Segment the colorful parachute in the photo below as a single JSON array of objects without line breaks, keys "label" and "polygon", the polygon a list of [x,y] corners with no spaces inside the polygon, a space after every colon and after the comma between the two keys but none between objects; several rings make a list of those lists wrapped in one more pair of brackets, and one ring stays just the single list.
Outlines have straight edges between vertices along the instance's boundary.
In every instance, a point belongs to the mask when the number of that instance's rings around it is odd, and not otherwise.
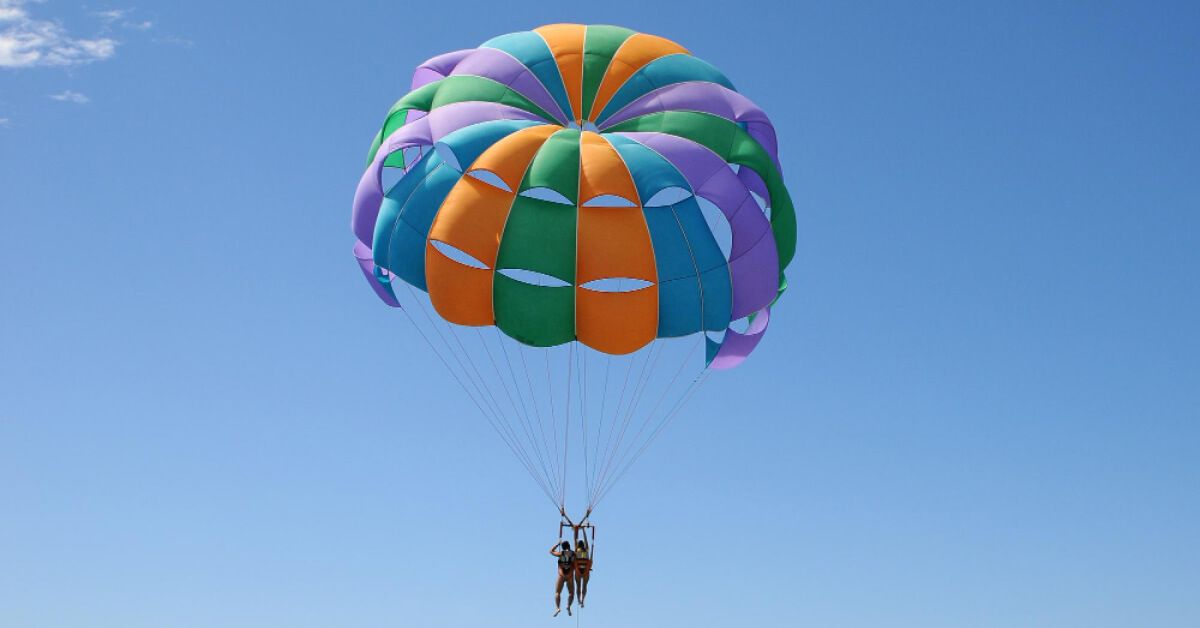
[{"label": "colorful parachute", "polygon": [[[780,171],[774,127],[763,111],[741,94],[721,72],[670,40],[617,27],[558,24],[493,38],[477,48],[438,55],[416,68],[410,92],[393,105],[374,141],[352,206],[355,254],[368,281],[383,301],[400,308],[551,500],[562,506],[572,476],[585,481],[589,511],[676,414],[710,370],[739,365],[761,340],[796,244],[794,209]],[[703,339],[705,352],[667,359],[672,339]],[[700,366],[695,376],[660,366],[664,359]],[[582,471],[569,471],[571,449],[583,451]],[[671,382],[658,394],[655,375]]]}]

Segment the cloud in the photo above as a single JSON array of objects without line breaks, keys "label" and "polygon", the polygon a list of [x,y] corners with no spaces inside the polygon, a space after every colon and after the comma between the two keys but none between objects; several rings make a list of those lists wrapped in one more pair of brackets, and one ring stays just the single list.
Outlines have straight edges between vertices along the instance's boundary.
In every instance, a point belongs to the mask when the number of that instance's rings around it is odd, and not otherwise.
[{"label": "cloud", "polygon": [[124,17],[129,12],[123,9],[108,9],[110,10],[98,11],[91,13],[107,24],[111,24]]},{"label": "cloud", "polygon": [[18,2],[12,1],[0,3],[0,22],[11,21],[20,19],[25,16],[24,10],[19,7]]},{"label": "cloud", "polygon": [[40,66],[73,66],[111,58],[115,53],[118,41],[105,37],[86,39],[72,37],[61,24],[55,21],[33,18],[25,8],[27,0],[0,0],[0,68],[22,68]]},{"label": "cloud", "polygon": [[173,45],[186,48],[190,48],[194,46],[195,42],[188,38],[171,35],[165,35],[167,36],[158,37],[151,39],[152,43]]},{"label": "cloud", "polygon": [[0,117],[0,128],[8,128],[11,124],[11,120],[6,117]]},{"label": "cloud", "polygon": [[90,98],[83,94],[69,90],[66,90],[60,93],[48,95],[51,99],[62,102],[69,102],[77,104],[85,104],[90,102]]},{"label": "cloud", "polygon": [[129,19],[134,11],[130,9],[110,9],[101,11],[94,11],[90,13],[102,22],[103,26],[102,32],[106,33],[111,32],[118,23],[120,27],[127,29],[144,31],[153,28],[154,24],[151,20],[135,20]]}]

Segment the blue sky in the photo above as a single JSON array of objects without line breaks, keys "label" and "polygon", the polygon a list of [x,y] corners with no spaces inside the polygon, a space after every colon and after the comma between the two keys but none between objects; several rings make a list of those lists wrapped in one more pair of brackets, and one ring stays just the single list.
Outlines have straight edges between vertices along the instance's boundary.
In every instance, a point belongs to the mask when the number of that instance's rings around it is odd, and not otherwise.
[{"label": "blue sky", "polygon": [[3,627],[534,626],[551,622],[549,545],[557,531],[545,501],[403,323],[364,287],[350,255],[349,205],[370,137],[420,60],[504,33],[560,21],[615,23],[673,38],[722,69],[775,120],[786,177],[799,211],[800,249],[765,343],[742,368],[715,377],[599,512],[598,563],[584,624],[628,626],[1195,626],[1200,618],[1200,120],[1200,10],[1195,3],[803,3],[609,2],[573,9],[551,3],[462,3],[426,11],[411,3],[311,3],[280,12],[236,2],[99,4],[0,1],[0,601]]}]

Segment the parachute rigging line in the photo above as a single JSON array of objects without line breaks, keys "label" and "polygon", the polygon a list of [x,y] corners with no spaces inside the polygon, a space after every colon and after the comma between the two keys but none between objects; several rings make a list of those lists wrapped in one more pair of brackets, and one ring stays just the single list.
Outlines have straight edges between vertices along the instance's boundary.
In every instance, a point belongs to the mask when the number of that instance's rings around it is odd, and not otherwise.
[{"label": "parachute rigging line", "polygon": [[406,308],[400,307],[405,317],[423,340],[462,389],[466,395],[484,417],[492,428],[522,465],[545,495],[553,505],[554,500],[548,488],[530,466],[525,463],[517,450],[498,427],[494,418],[480,403],[439,351],[426,334],[407,311]]}]

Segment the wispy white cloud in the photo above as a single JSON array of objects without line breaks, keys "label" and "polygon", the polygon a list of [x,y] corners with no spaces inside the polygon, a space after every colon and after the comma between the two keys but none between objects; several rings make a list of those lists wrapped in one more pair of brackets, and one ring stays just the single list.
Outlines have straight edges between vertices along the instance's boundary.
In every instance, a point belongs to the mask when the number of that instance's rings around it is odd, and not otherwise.
[{"label": "wispy white cloud", "polygon": [[11,120],[6,117],[0,117],[0,128],[8,128],[11,124]]},{"label": "wispy white cloud", "polygon": [[191,48],[196,44],[193,40],[183,37],[172,35],[167,35],[165,36],[153,38],[151,41],[157,44],[165,44],[178,46],[186,48]]},{"label": "wispy white cloud", "polygon": [[99,19],[103,25],[103,32],[110,32],[114,27],[118,25],[123,28],[127,29],[144,31],[153,28],[154,24],[151,20],[138,20],[132,19],[133,9],[108,9],[100,11],[93,11],[91,14]]},{"label": "wispy white cloud", "polygon": [[48,95],[51,99],[62,102],[69,102],[77,104],[85,104],[90,102],[90,98],[83,94],[70,90],[66,90],[60,93]]},{"label": "wispy white cloud", "polygon": [[124,9],[110,9],[106,10],[92,12],[93,15],[99,18],[107,24],[112,24],[124,17],[128,14],[128,11]]},{"label": "wispy white cloud", "polygon": [[20,19],[25,16],[24,10],[20,8],[19,3],[14,1],[7,2],[0,2],[0,22],[11,21]]},{"label": "wispy white cloud", "polygon": [[28,0],[0,0],[0,68],[22,68],[40,66],[68,66],[84,64],[113,57],[118,41],[107,37],[85,38],[73,38],[60,23],[55,21],[36,18],[27,11]]}]

